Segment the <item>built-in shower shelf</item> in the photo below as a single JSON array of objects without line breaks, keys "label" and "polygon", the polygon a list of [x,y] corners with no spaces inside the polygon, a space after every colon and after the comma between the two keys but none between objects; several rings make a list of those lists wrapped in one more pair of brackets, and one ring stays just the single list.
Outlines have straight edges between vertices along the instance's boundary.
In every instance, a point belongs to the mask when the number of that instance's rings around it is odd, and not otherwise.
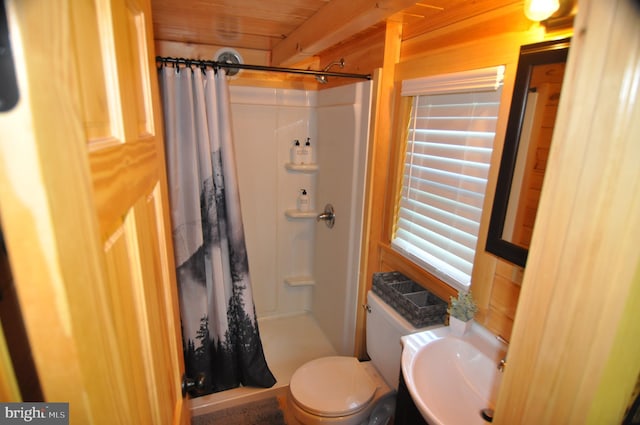
[{"label": "built-in shower shelf", "polygon": [[315,285],[315,281],[313,277],[311,276],[293,276],[291,277],[286,277],[284,280],[287,285],[295,287],[306,286],[313,286]]},{"label": "built-in shower shelf", "polygon": [[292,171],[302,172],[307,173],[312,173],[317,172],[319,168],[318,164],[300,164],[286,163],[285,166],[286,169]]},{"label": "built-in shower shelf", "polygon": [[318,213],[317,211],[301,211],[293,209],[285,211],[285,215],[289,218],[296,219],[312,219],[317,217]]}]

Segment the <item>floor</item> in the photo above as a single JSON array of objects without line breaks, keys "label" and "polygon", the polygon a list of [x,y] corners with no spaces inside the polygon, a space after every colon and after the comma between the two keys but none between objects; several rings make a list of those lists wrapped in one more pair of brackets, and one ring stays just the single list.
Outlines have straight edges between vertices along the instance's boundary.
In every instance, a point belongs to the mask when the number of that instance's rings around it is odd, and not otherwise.
[{"label": "floor", "polygon": [[310,313],[283,317],[258,319],[258,323],[267,362],[277,381],[276,385],[269,389],[260,389],[244,387],[213,394],[190,400],[191,416],[202,415],[208,413],[273,396],[283,396],[286,392],[291,376],[299,366],[313,359],[336,354],[335,350]]}]

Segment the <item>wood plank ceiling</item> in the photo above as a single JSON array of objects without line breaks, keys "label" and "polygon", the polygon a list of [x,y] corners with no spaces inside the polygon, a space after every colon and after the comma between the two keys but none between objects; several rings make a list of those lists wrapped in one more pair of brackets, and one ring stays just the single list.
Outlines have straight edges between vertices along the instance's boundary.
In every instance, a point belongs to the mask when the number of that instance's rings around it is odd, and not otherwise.
[{"label": "wood plank ceiling", "polygon": [[261,50],[270,50],[299,27],[322,7],[330,2],[326,0],[190,0],[152,0],[154,31],[157,39]]},{"label": "wood plank ceiling", "polygon": [[467,4],[473,4],[475,9],[485,9],[505,1],[487,0],[468,1],[462,0],[360,0],[152,0],[154,36],[156,40],[181,42],[191,44],[201,44],[266,51],[270,52],[272,65],[290,65],[301,61],[354,36],[392,17],[410,23],[429,23],[436,26],[438,21],[444,24],[459,15],[458,11],[469,12]]}]

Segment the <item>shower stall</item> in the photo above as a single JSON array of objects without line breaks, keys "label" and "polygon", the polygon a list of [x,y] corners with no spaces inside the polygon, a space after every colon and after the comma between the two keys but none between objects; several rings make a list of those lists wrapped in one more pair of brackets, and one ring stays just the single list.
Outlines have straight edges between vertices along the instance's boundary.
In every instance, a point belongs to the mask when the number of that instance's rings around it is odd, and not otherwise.
[{"label": "shower stall", "polygon": [[[276,387],[286,386],[293,371],[308,360],[327,355],[353,355],[361,233],[371,95],[371,81],[363,81],[319,91],[230,86],[230,98],[240,195],[255,305],[267,361],[278,381]],[[240,388],[191,400],[194,414],[199,414],[217,403],[250,396],[265,390]],[[296,140],[305,143],[308,137],[313,151],[313,166],[293,167],[290,162],[290,150]],[[335,225],[332,229],[315,219],[328,203],[335,207]],[[296,200],[302,188],[310,195],[310,213],[296,214]]]}]

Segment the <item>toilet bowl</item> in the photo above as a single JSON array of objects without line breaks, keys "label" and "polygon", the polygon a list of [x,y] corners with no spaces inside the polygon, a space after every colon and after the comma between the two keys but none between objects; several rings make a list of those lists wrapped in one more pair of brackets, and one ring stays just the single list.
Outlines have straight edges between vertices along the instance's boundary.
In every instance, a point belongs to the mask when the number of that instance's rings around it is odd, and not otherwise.
[{"label": "toilet bowl", "polygon": [[413,327],[374,293],[368,292],[367,297],[369,314],[367,318],[367,341],[368,351],[371,361],[360,362],[356,357],[338,356],[326,357],[313,360],[303,365],[295,371],[291,378],[289,388],[288,407],[296,419],[303,425],[386,425],[395,411],[395,393],[398,386],[401,352],[400,337],[421,330]]},{"label": "toilet bowl", "polygon": [[290,382],[288,402],[291,410],[298,421],[305,425],[335,424],[346,425],[355,425],[366,424],[372,411],[385,396],[394,393],[370,362],[359,362],[355,357],[335,356],[321,358],[308,362],[297,370],[292,377]]}]

